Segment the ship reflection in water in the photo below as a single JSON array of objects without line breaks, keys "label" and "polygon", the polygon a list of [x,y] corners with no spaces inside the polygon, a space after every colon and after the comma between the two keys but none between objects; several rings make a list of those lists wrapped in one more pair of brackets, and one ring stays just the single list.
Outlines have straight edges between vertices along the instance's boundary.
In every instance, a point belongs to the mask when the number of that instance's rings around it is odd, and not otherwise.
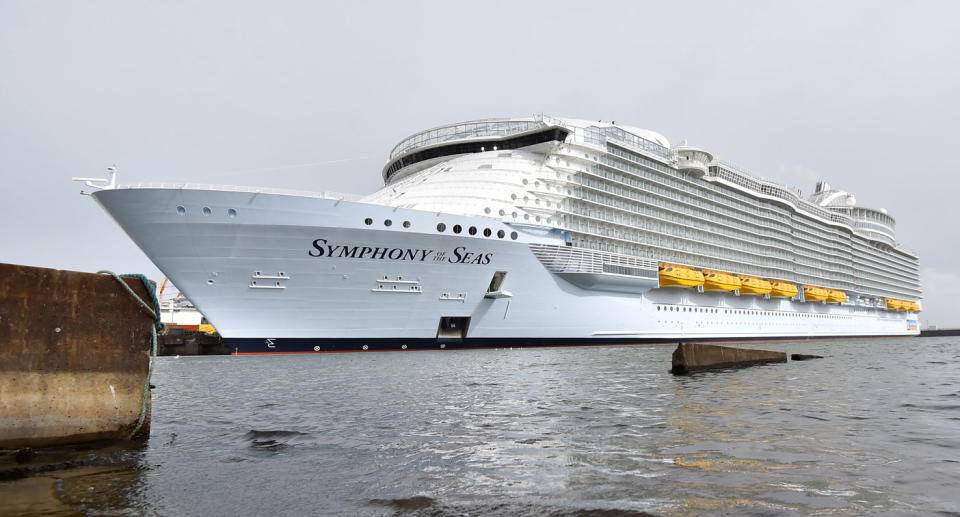
[{"label": "ship reflection in water", "polygon": [[301,356],[160,358],[155,376],[152,438],[144,449],[107,452],[77,468],[0,481],[0,514],[22,513],[71,514],[75,512],[177,515],[331,514],[480,515],[585,515],[607,509],[603,515],[778,514],[891,514],[960,512],[960,457],[960,345],[955,338],[886,339],[765,344],[764,348],[824,355],[826,359],[675,377],[668,374],[672,346],[411,352]]}]

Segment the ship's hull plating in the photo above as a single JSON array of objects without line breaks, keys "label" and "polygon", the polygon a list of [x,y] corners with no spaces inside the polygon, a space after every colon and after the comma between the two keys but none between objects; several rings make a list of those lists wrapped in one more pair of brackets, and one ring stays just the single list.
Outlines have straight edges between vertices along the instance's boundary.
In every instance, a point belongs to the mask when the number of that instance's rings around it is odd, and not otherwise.
[{"label": "ship's hull plating", "polygon": [[[547,270],[530,250],[530,243],[564,245],[561,233],[513,226],[491,219],[425,212],[369,204],[308,197],[217,190],[123,188],[99,191],[94,196],[157,266],[189,297],[238,354],[506,347],[675,343],[679,341],[733,341],[918,335],[916,314],[872,308],[658,288],[636,293],[584,289]],[[507,272],[496,293],[487,293],[496,272]]]}]

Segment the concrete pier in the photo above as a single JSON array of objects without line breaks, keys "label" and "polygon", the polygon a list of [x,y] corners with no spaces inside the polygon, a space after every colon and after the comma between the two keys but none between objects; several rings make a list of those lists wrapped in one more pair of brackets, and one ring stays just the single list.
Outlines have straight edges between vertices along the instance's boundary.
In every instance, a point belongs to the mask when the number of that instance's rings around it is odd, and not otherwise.
[{"label": "concrete pier", "polygon": [[671,373],[678,374],[685,374],[704,370],[741,367],[770,363],[787,362],[787,353],[763,350],[743,349],[698,343],[680,343],[672,355],[672,366]]},{"label": "concrete pier", "polygon": [[[0,449],[30,448],[108,439],[126,439],[135,427],[140,413],[144,385],[148,371],[153,319],[117,281],[108,275],[75,272],[0,263],[0,423]],[[126,283],[149,304],[150,294],[138,278],[125,278]],[[149,413],[138,435],[149,436]]]}]

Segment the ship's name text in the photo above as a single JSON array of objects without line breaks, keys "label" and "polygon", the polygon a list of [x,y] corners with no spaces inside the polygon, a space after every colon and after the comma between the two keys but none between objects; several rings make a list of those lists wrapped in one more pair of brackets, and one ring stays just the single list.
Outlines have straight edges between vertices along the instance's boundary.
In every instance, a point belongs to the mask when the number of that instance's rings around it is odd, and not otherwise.
[{"label": "ship's name text", "polygon": [[487,253],[471,251],[465,246],[459,246],[450,251],[414,248],[398,248],[342,245],[330,244],[327,239],[317,238],[312,243],[312,248],[307,251],[309,256],[319,258],[323,257],[338,258],[370,259],[423,262],[427,261],[460,264],[474,264],[485,265],[491,262],[493,253]]}]

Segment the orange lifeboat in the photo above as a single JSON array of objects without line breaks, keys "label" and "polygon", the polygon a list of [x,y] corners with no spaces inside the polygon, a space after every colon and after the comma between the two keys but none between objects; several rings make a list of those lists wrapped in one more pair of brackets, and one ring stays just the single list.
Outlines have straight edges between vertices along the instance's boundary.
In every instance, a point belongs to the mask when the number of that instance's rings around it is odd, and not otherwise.
[{"label": "orange lifeboat", "polygon": [[886,298],[887,309],[892,310],[904,310],[903,300],[896,299],[890,298]]},{"label": "orange lifeboat", "polygon": [[826,301],[829,295],[828,290],[821,287],[809,285],[803,285],[804,295],[804,301]]},{"label": "orange lifeboat", "polygon": [[797,295],[799,292],[797,285],[791,282],[771,279],[769,282],[771,286],[770,296],[776,298],[791,298]]},{"label": "orange lifeboat", "polygon": [[761,296],[772,292],[772,287],[770,282],[761,278],[757,277],[742,275],[737,275],[741,283],[740,292],[741,295],[754,295]]},{"label": "orange lifeboat", "polygon": [[827,289],[828,293],[827,300],[825,300],[829,303],[841,303],[845,302],[847,298],[845,292],[840,290],[832,289]]},{"label": "orange lifeboat", "polygon": [[690,289],[704,284],[704,278],[702,273],[690,267],[664,263],[660,263],[658,276],[659,280],[659,287],[664,288],[679,288]]},{"label": "orange lifeboat", "polygon": [[705,269],[703,272],[704,281],[703,286],[703,291],[722,292],[727,292],[736,290],[741,288],[741,280],[736,276],[725,272]]}]

